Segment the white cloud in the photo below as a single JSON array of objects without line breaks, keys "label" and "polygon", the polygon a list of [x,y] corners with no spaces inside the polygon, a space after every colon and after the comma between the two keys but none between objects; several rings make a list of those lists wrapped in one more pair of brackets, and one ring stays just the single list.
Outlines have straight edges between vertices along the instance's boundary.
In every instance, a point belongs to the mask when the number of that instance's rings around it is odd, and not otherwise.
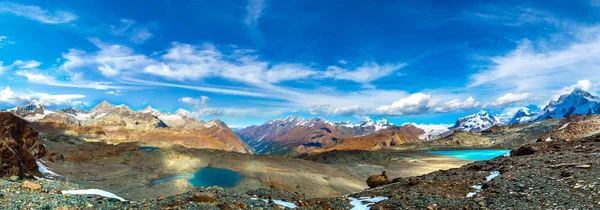
[{"label": "white cloud", "polygon": [[327,104],[322,104],[320,105],[314,105],[309,107],[308,110],[309,114],[315,115],[326,114],[330,112],[331,110],[331,106]]},{"label": "white cloud", "polygon": [[112,34],[119,36],[124,36],[129,37],[130,41],[135,42],[133,43],[139,44],[143,43],[154,36],[150,31],[147,26],[142,26],[138,24],[133,20],[127,19],[120,19],[121,25],[117,26],[113,25],[110,26]]},{"label": "white cloud", "polygon": [[586,91],[592,91],[593,85],[590,80],[580,80],[575,84],[568,86],[566,86],[559,90],[555,91],[554,92],[553,99],[557,99],[562,95],[568,94],[577,89],[578,89]]},{"label": "white cloud", "polygon": [[44,93],[32,92],[22,94],[18,94],[14,92],[7,86],[4,90],[0,91],[0,103],[5,103],[13,105],[21,105],[29,101],[33,100],[37,100],[48,106],[69,105],[80,105],[84,102],[74,100],[79,99],[87,97],[85,95],[77,94],[60,94],[56,95]]},{"label": "white cloud", "polygon": [[262,16],[263,10],[266,6],[266,0],[249,0],[247,5],[246,8],[246,18],[244,19],[244,23],[249,26],[255,27],[258,23],[259,18]]},{"label": "white cloud", "polygon": [[40,62],[33,60],[27,61],[17,60],[12,63],[12,64],[7,66],[3,66],[3,62],[1,60],[0,63],[0,73],[1,73],[5,70],[13,70],[18,69],[16,70],[27,69],[34,69],[40,66],[41,64]]},{"label": "white cloud", "polygon": [[202,96],[199,98],[183,97],[178,99],[178,101],[189,104],[193,105],[195,109],[193,113],[196,117],[205,116],[211,116],[222,115],[223,113],[222,111],[216,108],[209,107],[207,103],[210,98],[206,96]]},{"label": "white cloud", "polygon": [[456,99],[446,102],[438,98],[434,98],[430,95],[422,93],[416,93],[392,103],[391,105],[381,106],[377,108],[373,111],[374,114],[385,115],[414,115],[439,112],[451,112],[461,110],[467,110],[477,108],[481,106],[481,103],[476,101],[471,97],[470,97],[463,101]]},{"label": "white cloud", "polygon": [[65,11],[58,11],[52,12],[45,10],[38,6],[26,5],[16,3],[6,2],[0,2],[0,14],[4,13],[4,14],[8,13],[38,21],[43,23],[54,24],[58,24],[72,22],[78,18],[75,14]]},{"label": "white cloud", "polygon": [[7,86],[5,90],[0,91],[0,102],[9,104],[13,104],[13,105],[17,104],[21,104],[27,102],[28,100],[27,98],[21,97],[19,96],[10,89],[11,88]]},{"label": "white cloud", "polygon": [[122,96],[124,91],[117,89],[118,90],[113,90],[106,92],[106,94],[118,96]]},{"label": "white cloud", "polygon": [[366,111],[362,106],[358,105],[354,105],[352,106],[343,107],[339,108],[336,108],[333,112],[334,115],[343,116],[358,116],[364,114],[365,114]]},{"label": "white cloud", "polygon": [[323,74],[323,78],[332,78],[340,80],[347,80],[352,81],[363,84],[368,84],[373,81],[377,80],[383,77],[387,76],[396,71],[406,66],[406,63],[392,64],[388,64],[380,65],[376,63],[372,62],[367,62],[362,65],[351,70],[346,69],[336,66],[329,66]]},{"label": "white cloud", "polygon": [[527,100],[532,98],[532,94],[528,93],[516,94],[510,93],[508,93],[504,95],[489,103],[486,103],[486,106],[499,107],[505,107],[511,104],[518,102]]},{"label": "white cloud", "polygon": [[102,74],[108,77],[116,76],[123,73],[123,71],[131,71],[135,69],[142,69],[154,61],[143,55],[135,54],[132,49],[122,45],[110,44],[104,43],[97,39],[90,39],[99,49],[99,51],[92,53],[88,53],[84,51],[73,49],[69,50],[69,52],[63,54],[63,58],[66,60],[60,68],[70,71],[79,68],[91,67],[96,69]]},{"label": "white cloud", "polygon": [[496,89],[506,89],[518,92],[528,92],[536,94],[540,94],[550,89],[555,89],[559,87],[567,85],[573,81],[585,79],[593,81],[600,81],[600,74],[597,73],[600,69],[600,28],[587,28],[576,32],[578,38],[564,45],[556,45],[562,47],[551,50],[543,46],[537,46],[532,42],[528,40],[523,40],[516,49],[505,55],[490,58],[491,66],[471,76],[472,81],[469,87],[483,86]]},{"label": "white cloud", "polygon": [[75,81],[61,81],[57,80],[53,77],[42,73],[37,73],[29,71],[23,70],[25,71],[19,71],[15,73],[20,76],[26,77],[28,82],[36,84],[64,87],[85,88],[103,90],[110,89],[125,88],[120,86],[115,86],[108,82],[84,81],[85,80]]}]

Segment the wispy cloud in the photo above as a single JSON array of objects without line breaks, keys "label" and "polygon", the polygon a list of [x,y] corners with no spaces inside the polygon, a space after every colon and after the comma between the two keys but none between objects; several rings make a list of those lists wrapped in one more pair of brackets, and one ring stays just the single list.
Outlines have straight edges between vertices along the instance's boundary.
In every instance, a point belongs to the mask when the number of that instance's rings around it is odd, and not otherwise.
[{"label": "wispy cloud", "polygon": [[563,17],[558,17],[549,12],[528,7],[516,6],[512,6],[508,8],[496,6],[497,5],[488,5],[484,6],[480,6],[475,10],[465,12],[463,17],[460,19],[483,24],[491,24],[515,27],[527,26],[543,24],[553,26],[558,28],[577,27],[576,23]]},{"label": "wispy cloud", "polygon": [[12,14],[23,17],[38,21],[44,23],[51,24],[55,24],[68,23],[77,20],[78,16],[70,12],[64,11],[58,11],[52,12],[45,10],[38,6],[18,4],[19,3],[5,2],[0,2],[0,14]]},{"label": "wispy cloud", "polygon": [[83,88],[103,90],[110,89],[114,89],[127,88],[120,86],[114,86],[109,82],[84,81],[62,81],[58,80],[51,76],[42,73],[38,73],[26,70],[16,71],[16,75],[22,76],[26,78],[29,83],[39,84],[53,86],[64,87]]},{"label": "wispy cloud", "polygon": [[246,7],[246,18],[244,19],[244,23],[249,26],[254,27],[258,26],[259,18],[262,16],[263,10],[266,6],[266,0],[248,0],[248,4]]},{"label": "wispy cloud", "polygon": [[129,19],[121,19],[120,22],[121,24],[117,26],[113,25],[110,26],[112,34],[119,36],[125,36],[130,38],[128,39],[134,43],[139,44],[143,43],[154,36],[150,31],[147,25],[141,25],[136,23],[136,21]]},{"label": "wispy cloud", "polygon": [[520,92],[526,92],[539,93],[549,89],[553,89],[570,84],[575,81],[583,80],[600,81],[600,74],[598,74],[598,66],[600,66],[600,28],[590,28],[580,31],[579,38],[566,43],[558,47],[549,49],[544,46],[536,46],[534,42],[526,39],[522,41],[516,49],[505,55],[488,58],[491,62],[490,66],[471,76],[471,82],[469,87],[490,86],[488,87],[503,89],[510,89]]},{"label": "wispy cloud", "polygon": [[200,98],[184,97],[178,99],[179,102],[181,102],[193,105],[194,109],[194,110],[193,114],[197,117],[206,116],[214,116],[223,115],[222,111],[216,108],[210,107],[207,103],[210,98],[206,96],[201,96]]},{"label": "wispy cloud", "polygon": [[14,44],[14,41],[10,40],[9,37],[5,36],[0,36],[0,48],[6,47],[5,46],[10,44]]}]

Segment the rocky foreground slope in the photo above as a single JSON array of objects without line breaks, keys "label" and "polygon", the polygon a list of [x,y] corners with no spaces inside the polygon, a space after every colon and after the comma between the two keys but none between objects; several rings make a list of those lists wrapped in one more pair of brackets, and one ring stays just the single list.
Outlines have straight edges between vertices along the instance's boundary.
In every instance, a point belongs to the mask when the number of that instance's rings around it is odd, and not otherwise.
[{"label": "rocky foreground slope", "polygon": [[367,196],[381,196],[390,198],[377,204],[377,208],[384,209],[555,209],[593,209],[600,208],[600,191],[598,191],[600,168],[598,164],[600,160],[600,135],[589,137],[569,141],[557,140],[546,142],[540,142],[524,146],[512,151],[511,157],[500,157],[493,160],[477,162],[455,169],[440,171],[417,177],[405,179],[401,178],[395,179],[393,184],[351,195],[356,197]]}]

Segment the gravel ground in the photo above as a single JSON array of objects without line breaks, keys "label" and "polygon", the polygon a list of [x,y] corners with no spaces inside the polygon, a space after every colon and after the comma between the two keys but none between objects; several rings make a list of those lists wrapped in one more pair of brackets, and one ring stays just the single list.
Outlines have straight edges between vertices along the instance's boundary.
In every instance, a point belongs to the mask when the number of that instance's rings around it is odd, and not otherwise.
[{"label": "gravel ground", "polygon": [[[460,168],[440,171],[417,177],[395,180],[398,182],[383,187],[354,194],[353,197],[368,196],[382,196],[390,198],[376,205],[385,209],[539,209],[600,209],[600,169],[598,165],[600,158],[600,135],[571,141],[563,141],[541,142],[525,146],[513,151],[511,157],[500,157],[490,161],[481,161],[466,165]],[[501,174],[489,181],[485,180],[491,173],[496,171]],[[477,192],[473,197],[467,197],[467,193]],[[481,185],[481,190],[474,189],[474,185]]]}]

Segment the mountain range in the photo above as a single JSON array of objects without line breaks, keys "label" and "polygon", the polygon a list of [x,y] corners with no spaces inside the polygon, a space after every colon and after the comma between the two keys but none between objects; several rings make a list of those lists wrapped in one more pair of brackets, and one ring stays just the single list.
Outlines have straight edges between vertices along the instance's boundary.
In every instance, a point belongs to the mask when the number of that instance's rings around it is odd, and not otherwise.
[{"label": "mountain range", "polygon": [[294,151],[298,152],[305,151],[311,148],[319,148],[328,147],[336,143],[339,138],[361,136],[371,134],[376,131],[389,128],[395,126],[386,120],[374,121],[369,119],[356,124],[348,122],[332,122],[319,118],[315,118],[307,120],[299,116],[289,116],[283,119],[277,119],[268,121],[261,125],[254,125],[239,130],[238,135],[256,152],[260,154],[266,153],[277,154],[284,154]]},{"label": "mountain range", "polygon": [[270,120],[261,125],[254,125],[242,128],[231,129],[223,122],[216,120],[206,122],[197,119],[187,110],[179,109],[173,113],[162,113],[151,106],[135,111],[125,105],[114,105],[104,101],[89,110],[74,108],[67,108],[59,110],[49,110],[39,101],[32,101],[25,105],[6,110],[30,122],[36,129],[48,132],[61,132],[85,138],[93,138],[115,143],[130,141],[140,141],[150,145],[177,144],[194,148],[209,148],[230,151],[264,154],[298,154],[313,151],[324,151],[337,148],[370,149],[388,147],[406,142],[429,140],[443,138],[457,132],[477,132],[486,130],[496,125],[524,123],[556,118],[564,118],[579,114],[596,114],[600,112],[600,98],[582,90],[576,90],[553,101],[538,112],[533,112],[527,108],[520,109],[510,120],[505,121],[498,115],[482,110],[474,114],[457,119],[453,125],[430,125],[409,123],[399,126],[384,120],[373,121],[369,118],[358,123],[344,122],[332,122],[321,118],[305,119],[299,116],[291,116],[281,119]]},{"label": "mountain range", "polygon": [[76,108],[69,108],[52,111],[47,109],[42,103],[34,100],[25,105],[6,110],[30,122],[33,127],[44,132],[56,132],[69,134],[84,138],[92,138],[114,143],[132,141],[140,141],[150,145],[177,144],[193,148],[207,148],[246,153],[251,153],[251,149],[224,123],[219,120],[204,122],[193,117],[190,112],[180,108],[174,114],[161,112],[149,106],[141,110],[135,111],[125,105],[114,105],[104,101],[89,110],[83,110]]}]

